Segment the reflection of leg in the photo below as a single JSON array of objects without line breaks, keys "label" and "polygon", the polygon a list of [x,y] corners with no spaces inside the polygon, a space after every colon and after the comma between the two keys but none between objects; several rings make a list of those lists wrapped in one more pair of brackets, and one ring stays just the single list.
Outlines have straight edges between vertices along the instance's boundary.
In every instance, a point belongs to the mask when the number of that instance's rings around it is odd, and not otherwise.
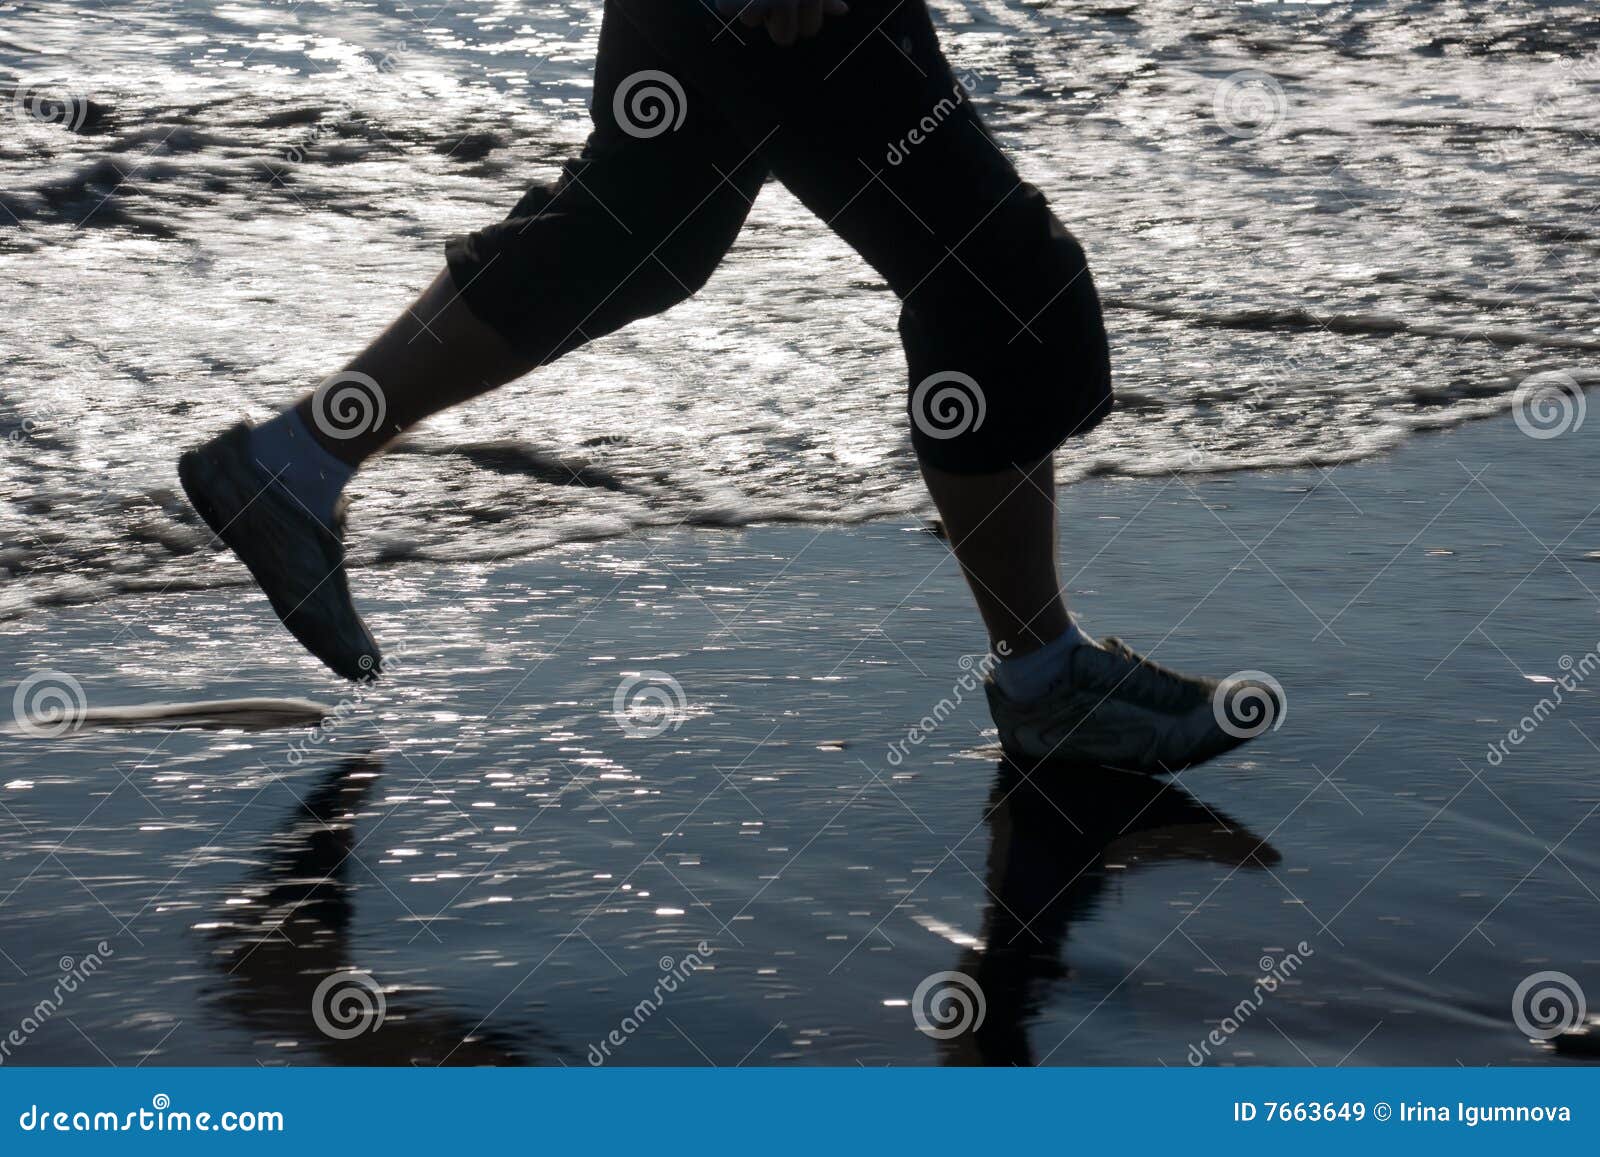
[{"label": "reflection of leg", "polygon": [[1282,860],[1274,847],[1177,785],[1107,770],[1083,769],[1068,780],[1029,775],[1012,763],[1001,763],[986,815],[990,834],[985,883],[989,899],[982,922],[983,951],[965,953],[957,967],[974,977],[985,997],[987,1014],[982,1028],[951,1040],[944,1055],[950,1063],[1034,1064],[1025,1029],[1052,987],[1068,974],[1061,958],[1072,927],[1093,914],[1105,890],[1107,858],[1132,869],[1183,860],[1235,868],[1264,868]]},{"label": "reflection of leg", "polygon": [[[386,992],[380,1026],[375,991],[381,979],[350,979],[321,988],[333,976],[355,969],[350,937],[354,920],[356,889],[349,879],[359,852],[354,827],[381,771],[381,763],[353,759],[331,769],[302,800],[282,829],[268,840],[263,878],[238,890],[249,904],[228,906],[229,922],[218,924],[212,935],[218,947],[214,959],[223,976],[222,1006],[261,1039],[305,1041],[334,1063],[359,1065],[416,1064],[527,1064],[526,1042],[480,1025],[476,1019],[422,1006],[400,1007],[404,997]],[[341,988],[346,1012],[364,1000],[372,1018],[347,1025],[328,1004]],[[260,913],[254,920],[239,919],[240,911]],[[530,1029],[522,1035],[536,1042],[541,1035]],[[324,1024],[333,1024],[342,1035],[329,1035]],[[364,1030],[343,1036],[347,1027]]]},{"label": "reflection of leg", "polygon": [[346,938],[351,921],[351,887],[348,882],[354,825],[382,766],[368,760],[350,760],[331,769],[305,796],[279,832],[270,837],[265,850],[267,859],[258,882],[244,890],[251,903],[244,911],[256,914],[255,921],[221,925],[215,934],[228,948],[229,971],[275,969],[284,950],[307,954],[306,964],[336,966],[347,954]]}]

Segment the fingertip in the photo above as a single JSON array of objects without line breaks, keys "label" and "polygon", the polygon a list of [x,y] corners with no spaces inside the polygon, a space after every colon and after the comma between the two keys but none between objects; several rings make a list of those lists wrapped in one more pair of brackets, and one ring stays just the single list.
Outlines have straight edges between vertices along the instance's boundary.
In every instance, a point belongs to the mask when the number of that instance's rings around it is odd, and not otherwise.
[{"label": "fingertip", "polygon": [[783,48],[793,47],[797,41],[800,31],[799,12],[794,8],[782,8],[770,13],[766,23],[768,32],[773,42]]}]

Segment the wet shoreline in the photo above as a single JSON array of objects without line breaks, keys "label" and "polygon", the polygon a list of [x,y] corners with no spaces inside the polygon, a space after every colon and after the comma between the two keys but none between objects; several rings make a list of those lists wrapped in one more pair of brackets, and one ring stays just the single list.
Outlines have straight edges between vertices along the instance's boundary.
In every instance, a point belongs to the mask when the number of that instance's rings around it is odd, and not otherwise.
[{"label": "wet shoreline", "polygon": [[[86,730],[54,737],[3,736],[0,1026],[24,1019],[57,980],[58,962],[106,944],[114,953],[15,1053],[24,1064],[587,1063],[594,1045],[608,1064],[1160,1064],[1326,1064],[1565,1064],[1518,1029],[1511,1002],[1519,981],[1551,969],[1593,985],[1600,944],[1592,918],[1595,702],[1581,679],[1552,714],[1535,707],[1600,639],[1588,568],[1600,529],[1583,486],[1589,458],[1581,430],[1538,441],[1504,418],[1427,438],[1383,459],[1330,469],[1086,482],[1072,491],[1062,526],[1069,590],[1090,630],[1119,635],[1180,669],[1269,671],[1288,691],[1282,727],[1171,784],[1088,770],[1030,780],[997,758],[983,705],[968,698],[915,745],[905,739],[973,666],[977,626],[943,544],[910,523],[675,532],[557,549],[503,565],[401,565],[363,574],[359,593],[397,674],[339,712],[314,743],[299,730]],[[46,670],[71,675],[92,707],[256,697],[338,703],[350,693],[289,646],[257,597],[202,590],[63,608],[22,620],[2,674],[6,688]],[[967,976],[984,996],[984,1025],[945,1039],[917,1029],[911,1001],[942,973]],[[315,1015],[323,981],[356,972],[355,1019],[329,1033]],[[1495,766],[1484,753],[1533,712],[1539,724]],[[383,1027],[365,1032],[360,993],[382,992]]]}]

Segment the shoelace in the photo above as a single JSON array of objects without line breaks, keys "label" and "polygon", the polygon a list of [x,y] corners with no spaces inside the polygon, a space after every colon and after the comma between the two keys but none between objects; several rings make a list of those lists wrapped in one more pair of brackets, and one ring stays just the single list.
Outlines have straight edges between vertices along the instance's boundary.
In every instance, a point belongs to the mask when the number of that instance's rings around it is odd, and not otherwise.
[{"label": "shoelace", "polygon": [[1118,662],[1114,670],[1106,673],[1109,680],[1108,690],[1113,687],[1127,691],[1165,707],[1183,706],[1186,700],[1193,699],[1198,689],[1195,681],[1161,665],[1141,655],[1119,639],[1109,636],[1103,642],[1102,650]]}]

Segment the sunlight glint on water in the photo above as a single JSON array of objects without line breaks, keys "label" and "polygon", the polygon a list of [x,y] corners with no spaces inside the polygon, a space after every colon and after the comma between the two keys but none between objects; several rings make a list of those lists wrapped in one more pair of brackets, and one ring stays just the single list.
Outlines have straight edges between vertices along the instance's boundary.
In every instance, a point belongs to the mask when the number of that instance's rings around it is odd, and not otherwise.
[{"label": "sunlight glint on water", "polygon": [[[1598,364],[1589,126],[1600,75],[1594,10],[1577,3],[1101,6],[934,0],[953,62],[972,80],[996,131],[1087,244],[1109,315],[1124,409],[1061,463],[1065,477],[1348,460],[1394,446],[1413,432],[1505,408],[1510,388],[1532,371],[1562,366],[1586,380]],[[436,272],[443,238],[494,219],[582,142],[599,4],[464,0],[428,16],[398,5],[190,3],[19,6],[0,31],[0,67],[30,84],[90,95],[92,118],[77,135],[15,116],[0,139],[0,255],[11,285],[0,340],[7,370],[0,406],[0,565],[15,578],[0,595],[0,614],[142,586],[223,580],[174,490],[174,451],[242,415],[259,417],[337,366]],[[856,257],[775,185],[763,194],[733,255],[700,298],[437,421],[355,485],[356,560],[492,558],[653,525],[865,518],[922,508],[905,440],[895,303]],[[616,489],[551,484],[550,462],[605,470]]]}]

